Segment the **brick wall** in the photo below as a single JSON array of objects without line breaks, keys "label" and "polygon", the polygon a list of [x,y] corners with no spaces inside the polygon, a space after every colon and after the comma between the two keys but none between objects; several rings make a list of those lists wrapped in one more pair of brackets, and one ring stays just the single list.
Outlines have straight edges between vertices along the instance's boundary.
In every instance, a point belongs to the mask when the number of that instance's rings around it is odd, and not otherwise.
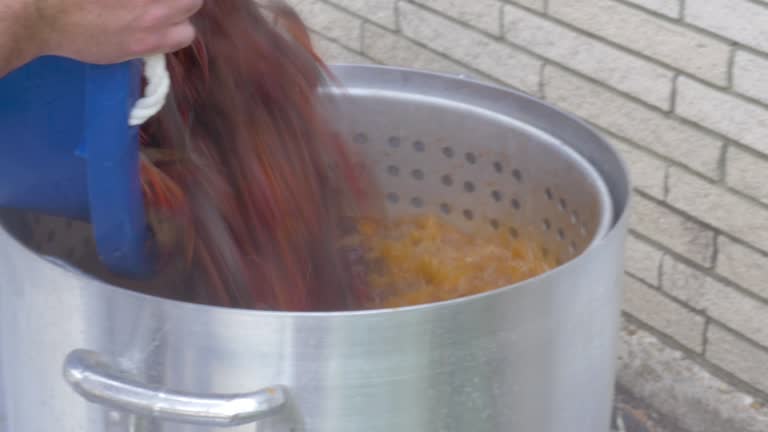
[{"label": "brick wall", "polygon": [[631,237],[628,243],[625,311],[628,320],[652,332],[671,346],[681,350],[718,376],[762,399],[768,394],[768,29],[768,0],[291,0],[313,30],[321,52],[331,61],[392,64],[466,75],[514,87],[547,100],[582,117],[603,131],[625,156],[633,172],[636,194]]}]

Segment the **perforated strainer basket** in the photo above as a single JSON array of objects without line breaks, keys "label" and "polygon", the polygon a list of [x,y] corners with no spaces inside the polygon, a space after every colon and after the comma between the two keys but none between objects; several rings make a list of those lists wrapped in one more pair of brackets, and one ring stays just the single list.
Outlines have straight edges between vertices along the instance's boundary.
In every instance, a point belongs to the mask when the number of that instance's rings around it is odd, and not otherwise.
[{"label": "perforated strainer basket", "polygon": [[[609,193],[599,174],[591,164],[560,138],[544,133],[517,119],[478,108],[447,92],[444,99],[394,92],[368,91],[356,88],[334,93],[338,98],[342,127],[355,151],[363,157],[385,195],[388,210],[393,216],[430,213],[439,215],[470,233],[494,230],[515,238],[522,237],[535,241],[541,248],[544,256],[551,256],[562,264],[580,254],[610,228],[612,209]],[[39,253],[63,260],[100,277],[115,280],[99,263],[89,224],[49,216],[29,215],[30,243]],[[139,287],[138,282],[119,281]]]}]

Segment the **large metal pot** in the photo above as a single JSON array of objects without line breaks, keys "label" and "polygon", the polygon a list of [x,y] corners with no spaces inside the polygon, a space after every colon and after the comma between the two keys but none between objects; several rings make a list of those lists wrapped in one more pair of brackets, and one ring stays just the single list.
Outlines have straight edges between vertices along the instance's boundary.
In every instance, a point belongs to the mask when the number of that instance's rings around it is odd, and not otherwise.
[{"label": "large metal pot", "polygon": [[[497,189],[525,180],[532,184],[512,200],[512,212],[519,212],[515,234],[540,226],[545,205],[559,206],[541,230],[553,232],[544,247],[563,251],[563,266],[531,280],[485,294],[443,303],[401,309],[336,313],[285,313],[237,310],[187,304],[140,294],[94,278],[96,260],[77,223],[4,211],[0,233],[0,429],[4,432],[198,432],[231,425],[233,431],[400,432],[592,432],[609,430],[620,307],[620,283],[629,189],[625,167],[610,146],[582,122],[524,94],[457,78],[401,69],[341,65],[334,69],[348,90],[337,95],[353,141],[363,147],[375,145],[369,156],[381,159],[382,176],[405,177],[421,155],[440,153],[451,161],[426,163],[416,180],[435,178],[434,183],[414,183],[408,195],[389,193],[390,204],[421,212],[432,206],[464,223],[490,222],[495,230],[509,212],[482,206],[472,193],[494,191],[482,199],[499,202]],[[439,169],[478,170],[471,188],[458,174],[452,187]],[[40,252],[66,259],[92,274],[81,274],[42,257]],[[483,176],[505,174],[492,182]],[[400,166],[384,161],[387,157],[399,160]],[[439,184],[456,190],[439,192]]]}]

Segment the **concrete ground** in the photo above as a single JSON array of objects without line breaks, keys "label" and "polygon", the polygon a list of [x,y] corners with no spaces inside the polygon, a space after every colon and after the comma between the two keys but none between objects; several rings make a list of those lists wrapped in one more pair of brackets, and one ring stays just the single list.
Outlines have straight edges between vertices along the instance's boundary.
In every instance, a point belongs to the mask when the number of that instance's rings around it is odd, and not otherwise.
[{"label": "concrete ground", "polygon": [[689,432],[673,426],[673,422],[651,408],[639,399],[630,394],[626,389],[619,387],[617,390],[612,428],[612,432]]}]

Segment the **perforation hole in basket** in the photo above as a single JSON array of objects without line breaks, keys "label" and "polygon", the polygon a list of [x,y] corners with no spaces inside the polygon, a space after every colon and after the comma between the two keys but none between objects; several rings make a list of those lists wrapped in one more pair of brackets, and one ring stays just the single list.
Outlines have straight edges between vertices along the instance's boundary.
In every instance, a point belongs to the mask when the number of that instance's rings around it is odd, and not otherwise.
[{"label": "perforation hole in basket", "polygon": [[545,191],[545,195],[547,199],[551,201],[552,200],[554,199],[554,195],[551,189],[550,188],[546,188]]},{"label": "perforation hole in basket", "polygon": [[[552,259],[559,258],[568,260],[583,247],[590,234],[589,227],[579,216],[580,202],[570,200],[566,192],[570,190],[567,184],[553,183],[541,185],[538,193],[530,193],[545,178],[541,172],[528,173],[521,165],[516,166],[505,158],[510,156],[467,143],[433,142],[422,138],[387,135],[380,142],[379,151],[370,146],[363,150],[375,152],[383,186],[390,184],[386,198],[387,204],[399,206],[396,211],[417,214],[431,211],[448,219],[471,232],[476,227],[506,234],[516,239],[527,237],[529,233],[540,242],[539,248],[547,248]],[[373,135],[368,135],[371,144],[377,142]],[[525,165],[525,158],[519,158],[516,163]],[[351,135],[361,141],[360,136]]]},{"label": "perforation hole in basket", "polygon": [[514,226],[508,228],[508,232],[510,236],[514,239],[520,238],[519,237],[519,232]]},{"label": "perforation hole in basket", "polygon": [[356,144],[363,145],[368,143],[369,142],[369,138],[367,134],[363,133],[359,133],[354,136],[353,140]]},{"label": "perforation hole in basket", "polygon": [[503,173],[504,168],[503,164],[499,161],[495,161],[493,164],[494,169],[497,174],[499,174]]}]

